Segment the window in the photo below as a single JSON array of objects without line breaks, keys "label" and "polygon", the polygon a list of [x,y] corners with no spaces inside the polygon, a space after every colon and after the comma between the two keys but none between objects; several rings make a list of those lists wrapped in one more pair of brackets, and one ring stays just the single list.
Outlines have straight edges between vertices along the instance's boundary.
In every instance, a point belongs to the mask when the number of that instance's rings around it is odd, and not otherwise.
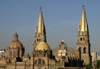
[{"label": "window", "polygon": [[18,57],[20,55],[20,51],[18,49]]},{"label": "window", "polygon": [[41,41],[41,39],[38,40]]},{"label": "window", "polygon": [[81,47],[79,47],[79,52],[81,52]]},{"label": "window", "polygon": [[80,38],[80,41],[82,41],[82,38]]},{"label": "window", "polygon": [[66,47],[63,48],[66,49]]},{"label": "window", "polygon": [[83,53],[86,53],[86,49],[85,46],[83,51],[85,52]]},{"label": "window", "polygon": [[10,51],[10,55],[12,55],[12,51]]},{"label": "window", "polygon": [[16,51],[14,51],[14,55],[16,55]]},{"label": "window", "polygon": [[65,59],[65,56],[62,56],[62,59]]},{"label": "window", "polygon": [[45,61],[43,59],[43,64],[45,64]]},{"label": "window", "polygon": [[37,39],[37,41],[41,41],[41,39]]},{"label": "window", "polygon": [[85,41],[85,38],[83,38],[83,41]]},{"label": "window", "polygon": [[41,59],[38,59],[38,64],[41,64]]},{"label": "window", "polygon": [[59,45],[59,49],[61,49],[61,45]]},{"label": "window", "polygon": [[39,50],[39,54],[42,54],[42,50]]}]

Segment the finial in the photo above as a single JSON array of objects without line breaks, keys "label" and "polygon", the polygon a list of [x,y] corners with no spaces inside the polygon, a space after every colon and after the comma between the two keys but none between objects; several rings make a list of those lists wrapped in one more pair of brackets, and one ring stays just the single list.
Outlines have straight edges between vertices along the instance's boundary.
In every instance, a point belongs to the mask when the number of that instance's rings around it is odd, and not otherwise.
[{"label": "finial", "polygon": [[14,33],[17,34],[17,32]]},{"label": "finial", "polygon": [[63,41],[62,39],[61,44],[64,44],[64,40]]},{"label": "finial", "polygon": [[14,41],[18,41],[18,36],[17,32],[15,32],[14,37]]},{"label": "finial", "polygon": [[15,32],[14,36],[18,36],[17,32]]},{"label": "finial", "polygon": [[40,11],[42,8],[43,7],[40,7]]},{"label": "finial", "polygon": [[83,8],[86,6],[82,5]]},{"label": "finial", "polygon": [[64,40],[61,41],[64,42]]}]

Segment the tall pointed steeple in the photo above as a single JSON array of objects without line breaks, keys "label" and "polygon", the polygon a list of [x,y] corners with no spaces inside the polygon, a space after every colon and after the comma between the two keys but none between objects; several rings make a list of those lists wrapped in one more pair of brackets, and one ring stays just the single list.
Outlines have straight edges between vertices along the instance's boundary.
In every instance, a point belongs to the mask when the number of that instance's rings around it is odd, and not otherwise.
[{"label": "tall pointed steeple", "polygon": [[46,32],[44,23],[43,16],[41,8],[40,9],[40,10],[37,23],[35,30],[35,37],[34,44],[33,45],[35,49],[35,47],[41,40],[41,36],[44,36],[45,41],[44,39],[45,43],[46,41]]},{"label": "tall pointed steeple", "polygon": [[83,6],[81,17],[79,26],[78,30],[79,34],[77,35],[88,35],[88,28],[86,16],[84,7]]},{"label": "tall pointed steeple", "polygon": [[37,35],[38,36],[45,34],[45,30],[44,26],[45,28],[44,24],[42,12],[41,8],[40,10],[37,23],[36,27],[36,31],[35,32]]},{"label": "tall pointed steeple", "polygon": [[77,51],[79,51],[81,55],[80,59],[84,61],[84,64],[89,64],[91,61],[90,48],[89,34],[88,30],[88,26],[86,18],[85,10],[83,6],[81,17],[79,26],[78,31],[77,44],[76,43],[77,47]]}]

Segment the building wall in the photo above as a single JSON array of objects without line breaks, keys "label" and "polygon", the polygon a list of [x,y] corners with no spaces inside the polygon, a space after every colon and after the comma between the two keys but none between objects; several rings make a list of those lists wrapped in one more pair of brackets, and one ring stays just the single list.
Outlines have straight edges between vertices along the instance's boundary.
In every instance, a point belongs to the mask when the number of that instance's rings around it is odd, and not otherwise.
[{"label": "building wall", "polygon": [[0,53],[5,53],[5,49],[0,49]]}]

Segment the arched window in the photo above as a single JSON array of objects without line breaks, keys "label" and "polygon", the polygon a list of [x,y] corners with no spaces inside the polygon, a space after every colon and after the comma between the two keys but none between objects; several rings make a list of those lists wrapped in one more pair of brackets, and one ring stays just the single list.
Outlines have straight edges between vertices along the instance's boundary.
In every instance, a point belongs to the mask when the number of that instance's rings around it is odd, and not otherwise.
[{"label": "arched window", "polygon": [[63,48],[66,49],[66,47]]},{"label": "arched window", "polygon": [[20,55],[20,51],[18,49],[18,57]]},{"label": "arched window", "polygon": [[41,39],[38,40],[41,41]]},{"label": "arched window", "polygon": [[81,47],[79,47],[79,52],[81,52]]},{"label": "arched window", "polygon": [[45,64],[45,61],[43,59],[43,64]]},{"label": "arched window", "polygon": [[16,55],[16,51],[14,51],[14,57]]},{"label": "arched window", "polygon": [[80,38],[80,41],[82,41],[82,38]]},{"label": "arched window", "polygon": [[42,54],[42,50],[39,50],[39,54]]},{"label": "arched window", "polygon": [[86,52],[86,48],[85,46],[83,51],[84,51],[85,54]]},{"label": "arched window", "polygon": [[10,51],[10,55],[12,55],[12,51]]},{"label": "arched window", "polygon": [[85,38],[83,38],[83,41],[85,41]]},{"label": "arched window", "polygon": [[61,45],[59,45],[59,48],[61,48]]},{"label": "arched window", "polygon": [[38,59],[38,64],[41,64],[41,59]]}]

